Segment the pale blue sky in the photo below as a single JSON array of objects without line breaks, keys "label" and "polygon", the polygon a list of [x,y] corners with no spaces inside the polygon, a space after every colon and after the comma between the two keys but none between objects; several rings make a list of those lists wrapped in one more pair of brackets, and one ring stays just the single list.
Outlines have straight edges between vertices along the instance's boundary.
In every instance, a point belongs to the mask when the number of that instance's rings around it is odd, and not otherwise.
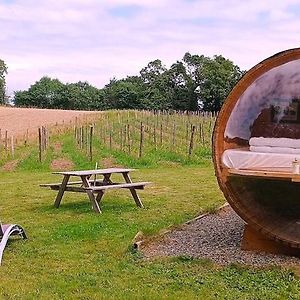
[{"label": "pale blue sky", "polygon": [[134,5],[118,5],[113,7],[109,9],[109,12],[112,18],[117,17],[119,17],[129,19],[135,17],[142,12],[143,8],[142,6],[132,4]]},{"label": "pale blue sky", "polygon": [[98,87],[102,87],[113,77],[121,78],[127,75],[136,75],[149,61],[159,58],[168,66],[182,58],[185,52],[210,56],[221,54],[232,61],[243,69],[248,69],[267,57],[286,49],[299,47],[300,35],[300,0],[250,0],[246,1],[236,0],[143,0],[4,0],[0,0],[0,26],[1,30],[0,41],[0,56],[8,65],[7,87],[10,94],[13,90],[25,89],[45,75],[58,78],[64,82],[73,82],[85,80]]}]

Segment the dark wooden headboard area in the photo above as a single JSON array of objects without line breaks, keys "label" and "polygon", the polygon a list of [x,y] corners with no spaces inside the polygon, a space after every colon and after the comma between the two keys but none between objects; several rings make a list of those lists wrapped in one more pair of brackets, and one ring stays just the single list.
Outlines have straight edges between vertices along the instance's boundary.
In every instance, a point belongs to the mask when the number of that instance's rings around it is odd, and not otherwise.
[{"label": "dark wooden headboard area", "polygon": [[274,109],[275,108],[271,107],[263,110],[255,121],[251,129],[251,137],[266,137],[270,138],[272,137],[277,138],[286,137],[284,138],[300,139],[300,120],[299,116],[287,116],[282,118],[281,121],[276,120],[276,116],[274,116]]}]

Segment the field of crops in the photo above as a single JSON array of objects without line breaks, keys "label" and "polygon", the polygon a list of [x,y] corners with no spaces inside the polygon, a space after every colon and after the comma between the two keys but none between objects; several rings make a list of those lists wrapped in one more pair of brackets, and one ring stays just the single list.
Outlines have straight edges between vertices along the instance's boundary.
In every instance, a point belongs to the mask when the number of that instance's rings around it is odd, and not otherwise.
[{"label": "field of crops", "polygon": [[210,114],[182,113],[134,111],[111,111],[102,114],[88,126],[80,126],[77,121],[75,125],[75,137],[78,148],[87,152],[92,161],[93,155],[93,149],[96,148],[97,142],[105,148],[114,151],[125,153],[131,158],[136,159],[156,160],[160,158],[178,162],[189,161],[197,162],[205,157],[209,157],[211,149],[211,138],[215,117]]},{"label": "field of crops", "polygon": [[[215,116],[211,114],[179,112],[162,112],[128,111],[108,111],[76,118],[69,122],[52,126],[43,126],[37,129],[35,135],[24,134],[17,139],[9,137],[6,132],[2,137],[0,146],[1,164],[4,165],[7,161],[18,160],[17,165],[27,165],[26,160],[30,160],[32,169],[34,162],[38,162],[36,168],[42,167],[46,169],[46,163],[50,164],[52,159],[61,157],[72,160],[74,148],[86,163],[91,162],[90,167],[98,162],[100,167],[103,159],[111,158],[117,164],[127,164],[139,166],[152,166],[166,161],[184,164],[199,164],[211,157],[211,138],[215,120]],[[73,166],[79,167],[77,159]],[[61,147],[64,151],[56,151]]]}]

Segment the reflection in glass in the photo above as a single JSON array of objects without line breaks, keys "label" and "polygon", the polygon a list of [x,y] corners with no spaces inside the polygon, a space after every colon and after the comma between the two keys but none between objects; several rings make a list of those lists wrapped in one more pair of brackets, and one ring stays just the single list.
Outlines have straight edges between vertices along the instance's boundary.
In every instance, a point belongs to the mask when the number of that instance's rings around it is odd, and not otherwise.
[{"label": "reflection in glass", "polygon": [[[238,138],[244,140],[248,140],[253,136],[276,137],[281,137],[300,138],[300,120],[299,113],[300,91],[300,60],[296,60],[272,69],[255,80],[245,91],[238,101],[232,112],[227,124],[225,132],[225,138],[230,139]],[[287,124],[294,124],[292,131]]]}]

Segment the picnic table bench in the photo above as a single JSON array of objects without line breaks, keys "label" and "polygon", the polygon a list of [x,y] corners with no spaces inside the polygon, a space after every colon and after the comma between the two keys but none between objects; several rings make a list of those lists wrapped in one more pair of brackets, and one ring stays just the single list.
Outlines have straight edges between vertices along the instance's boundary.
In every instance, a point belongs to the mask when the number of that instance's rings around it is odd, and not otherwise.
[{"label": "picnic table bench", "polygon": [[[151,182],[132,182],[129,173],[135,169],[115,168],[109,168],[107,169],[86,170],[80,171],[54,172],[53,174],[59,174],[63,176],[62,182],[60,183],[40,184],[41,187],[49,187],[53,190],[59,190],[54,203],[54,206],[58,208],[61,202],[64,192],[79,192],[87,194],[94,210],[98,213],[101,213],[100,202],[106,190],[122,188],[120,189],[129,189],[134,200],[137,206],[143,208],[143,204],[136,191],[138,189],[142,189]],[[112,174],[122,174],[123,178],[126,182],[122,183],[113,182],[111,178]],[[77,181],[69,181],[71,176],[81,178]],[[102,176],[102,179],[97,179],[98,174]]]}]

